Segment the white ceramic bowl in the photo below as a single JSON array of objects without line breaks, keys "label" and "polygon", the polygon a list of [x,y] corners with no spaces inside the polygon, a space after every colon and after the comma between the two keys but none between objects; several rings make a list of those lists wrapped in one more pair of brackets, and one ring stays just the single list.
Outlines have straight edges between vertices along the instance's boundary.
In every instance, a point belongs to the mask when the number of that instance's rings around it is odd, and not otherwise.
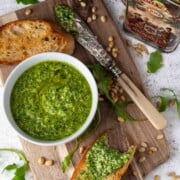
[{"label": "white ceramic bowl", "polygon": [[[5,84],[4,92],[3,97],[3,105],[6,116],[11,125],[16,132],[23,138],[35,144],[48,146],[49,145],[56,145],[65,143],[69,142],[73,140],[83,133],[85,131],[92,121],[96,111],[97,107],[98,99],[98,95],[97,86],[95,81],[94,78],[89,70],[84,64],[74,57],[71,56],[66,54],[60,53],[49,52],[45,53],[42,53],[31,57],[27,59],[18,65],[12,72],[9,76]],[[53,141],[44,141],[37,139],[34,138],[27,134],[19,128],[13,118],[11,111],[10,102],[11,94],[13,87],[16,82],[16,81],[21,75],[21,74],[32,66],[38,63],[43,61],[47,61],[48,60],[56,60],[61,62],[65,62],[71,65],[81,72],[89,83],[92,94],[92,106],[89,115],[84,123],[81,128],[71,135],[65,138],[59,140]]]}]

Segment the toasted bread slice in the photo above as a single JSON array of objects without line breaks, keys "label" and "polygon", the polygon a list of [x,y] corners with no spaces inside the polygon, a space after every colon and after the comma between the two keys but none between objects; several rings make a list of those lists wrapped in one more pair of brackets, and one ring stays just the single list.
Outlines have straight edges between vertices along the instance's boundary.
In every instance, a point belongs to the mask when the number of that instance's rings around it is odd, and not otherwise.
[{"label": "toasted bread slice", "polygon": [[50,23],[42,20],[20,20],[12,22],[11,22],[5,25],[0,28],[0,63],[9,64],[22,61],[28,57],[43,52],[61,52],[65,53],[72,54],[74,49],[74,41],[73,37],[69,34],[61,30],[60,28],[57,33],[57,28],[53,28],[55,27]]},{"label": "toasted bread slice", "polygon": [[[128,168],[128,167],[132,160],[135,152],[136,148],[135,146],[131,146],[128,151],[129,153],[130,151],[130,156],[127,162],[121,167],[113,172],[109,174],[105,177],[102,178],[102,180],[120,180],[123,175],[124,175]],[[81,159],[77,165],[75,169],[71,178],[71,180],[85,180],[88,178],[83,178],[80,174],[88,169],[86,161],[86,158],[87,154],[89,151],[97,141],[100,137],[98,137],[92,145],[86,150]],[[107,139],[107,134],[105,134],[105,135]]]}]

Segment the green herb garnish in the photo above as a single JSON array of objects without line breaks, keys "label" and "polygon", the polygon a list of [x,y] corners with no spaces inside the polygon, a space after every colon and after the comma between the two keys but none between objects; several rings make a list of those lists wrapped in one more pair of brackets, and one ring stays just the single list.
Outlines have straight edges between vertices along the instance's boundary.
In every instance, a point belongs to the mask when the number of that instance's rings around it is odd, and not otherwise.
[{"label": "green herb garnish", "polygon": [[121,103],[117,102],[114,102],[114,101],[109,94],[109,91],[111,86],[113,82],[113,77],[111,73],[110,73],[104,68],[99,64],[92,64],[94,65],[89,65],[89,67],[93,74],[97,82],[97,84],[99,91],[103,93],[109,102],[111,103],[112,107],[118,116],[120,116],[125,120],[134,121],[136,120],[122,109],[133,102],[131,101],[126,101]]},{"label": "green herb garnish", "polygon": [[172,95],[171,100],[174,100],[175,102],[178,115],[180,118],[180,99],[179,101],[178,97],[175,92],[171,89],[168,88],[164,88],[161,90],[165,91],[169,91],[171,94]]},{"label": "green herb garnish", "polygon": [[162,62],[163,60],[162,53],[158,50],[156,51],[151,53],[150,56],[149,60],[147,64],[147,69],[148,73],[154,73],[158,70],[163,66]]},{"label": "green herb garnish", "polygon": [[72,151],[69,152],[67,156],[66,156],[62,162],[61,167],[62,165],[62,171],[65,172],[68,168],[70,166],[71,160],[74,154],[78,148],[79,147],[79,143],[77,139],[76,142],[76,143]]},{"label": "green herb garnish", "polygon": [[165,95],[161,96],[163,95],[153,97],[153,98],[157,98],[160,100],[157,100],[157,108],[159,112],[163,112],[167,110],[167,108],[168,108],[174,105],[175,103],[176,105],[177,111],[180,118],[180,100],[179,100],[177,95],[176,94],[172,89],[167,88],[163,88],[160,90],[164,92],[166,91],[171,93],[169,95]]},{"label": "green herb garnish", "polygon": [[16,0],[16,1],[18,4],[21,3],[25,5],[38,3],[40,1],[36,0]]},{"label": "green herb garnish", "polygon": [[11,152],[16,153],[18,155],[19,159],[23,161],[23,165],[19,167],[14,163],[6,166],[3,171],[3,173],[6,169],[8,171],[12,170],[15,170],[14,177],[13,176],[12,180],[25,180],[25,174],[28,168],[28,162],[23,154],[23,153],[16,149],[15,149],[4,148],[0,149],[0,151]]},{"label": "green herb garnish", "polygon": [[167,109],[168,105],[168,99],[167,98],[162,96],[158,96],[160,99],[160,103],[159,107],[157,107],[159,112],[163,112]]},{"label": "green herb garnish", "polygon": [[76,25],[74,20],[75,18],[75,14],[72,10],[72,9],[67,6],[63,5],[56,5],[55,8],[55,14],[58,21],[65,30],[71,34],[76,37],[78,36],[78,33]]}]

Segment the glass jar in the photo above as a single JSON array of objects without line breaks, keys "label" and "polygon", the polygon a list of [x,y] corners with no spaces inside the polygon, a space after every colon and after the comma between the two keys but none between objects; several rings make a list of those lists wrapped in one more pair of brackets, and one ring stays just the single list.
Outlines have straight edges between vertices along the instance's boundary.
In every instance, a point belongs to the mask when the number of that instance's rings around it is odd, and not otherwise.
[{"label": "glass jar", "polygon": [[125,30],[126,30],[132,34],[139,39],[140,39],[155,47],[157,47],[163,51],[166,52],[172,52],[178,46],[180,39],[180,0],[128,0],[127,2],[126,15],[124,25]]}]

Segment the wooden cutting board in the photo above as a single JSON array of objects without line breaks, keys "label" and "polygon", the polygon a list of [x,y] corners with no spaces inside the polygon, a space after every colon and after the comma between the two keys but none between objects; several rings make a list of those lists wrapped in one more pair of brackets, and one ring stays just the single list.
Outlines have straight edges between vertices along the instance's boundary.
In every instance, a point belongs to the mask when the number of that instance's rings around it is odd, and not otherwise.
[{"label": "wooden cutting board", "polygon": [[[154,146],[159,150],[155,153],[151,154],[147,152],[141,153],[137,151],[133,162],[125,176],[124,179],[128,180],[132,180],[136,179],[132,172],[135,171],[139,172],[139,176],[143,176],[159,165],[167,160],[169,156],[168,144],[165,138],[158,140],[156,139],[157,135],[164,132],[158,131],[147,121],[118,123],[117,116],[113,113],[109,104],[105,101],[100,103],[101,109],[101,122],[98,128],[92,135],[82,142],[81,146],[87,147],[100,133],[107,129],[111,129],[109,132],[109,141],[112,147],[116,148],[124,152],[130,144],[134,144],[140,147],[141,142],[147,142],[149,147]],[[124,42],[112,19],[104,5],[103,1],[89,0],[86,1],[87,6],[82,8],[78,0],[49,0],[30,7],[28,8],[32,9],[32,13],[26,17],[25,12],[26,9],[22,9],[4,16],[0,17],[0,26],[8,22],[20,19],[32,19],[36,18],[51,21],[56,23],[53,8],[56,3],[61,3],[66,4],[73,8],[85,21],[91,13],[91,8],[96,5],[97,9],[97,20],[89,24],[90,27],[102,45],[106,47],[108,43],[107,37],[112,34],[115,38],[115,43],[119,50],[119,55],[117,59],[117,62],[119,66],[134,82],[142,91],[143,89],[139,74],[136,68]],[[29,162],[31,168],[34,174],[34,178],[38,180],[68,180],[72,173],[75,166],[81,157],[77,150],[73,158],[71,167],[66,173],[62,173],[61,168],[61,162],[64,157],[74,146],[74,141],[65,145],[61,145],[56,147],[45,147],[34,145],[26,141],[21,139],[24,152]],[[85,63],[92,63],[96,61],[79,45],[77,43],[74,55]],[[1,83],[3,84],[9,74],[16,65],[0,65],[0,69]],[[54,166],[50,167],[42,166],[38,165],[37,161],[40,156],[45,156],[46,158],[55,160]],[[131,105],[126,109],[129,113],[138,119],[146,119],[135,105]],[[99,18],[102,15],[107,16],[107,23],[102,23]],[[146,161],[139,163],[139,157],[146,157]],[[139,177],[138,179],[143,179]]]}]

